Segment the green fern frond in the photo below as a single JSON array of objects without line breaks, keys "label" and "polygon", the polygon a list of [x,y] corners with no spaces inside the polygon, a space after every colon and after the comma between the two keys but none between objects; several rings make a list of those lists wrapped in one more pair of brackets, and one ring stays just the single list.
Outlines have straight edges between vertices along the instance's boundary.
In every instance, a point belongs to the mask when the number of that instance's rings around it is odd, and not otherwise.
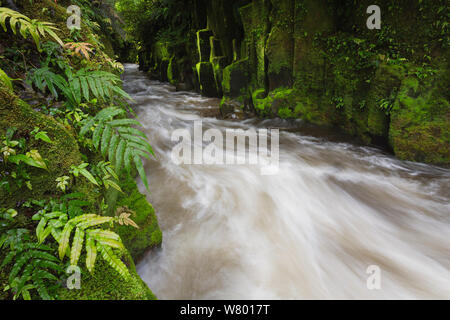
[{"label": "green fern frond", "polygon": [[130,277],[130,274],[128,269],[124,263],[116,256],[111,248],[107,246],[99,244],[97,247],[102,255],[103,259],[108,262],[108,264],[118,272],[122,277],[126,279]]},{"label": "green fern frond", "polygon": [[59,260],[48,252],[51,248],[47,246],[35,243],[23,243],[13,250],[9,252],[2,263],[2,267],[11,264],[16,257],[16,259],[12,266],[9,276],[9,288],[15,292],[14,298],[21,296],[28,301],[31,297],[29,291],[35,288],[42,299],[53,299],[48,290],[47,283],[42,280],[47,279],[55,282],[59,280],[53,273],[60,274],[64,271],[59,264]]},{"label": "green fern frond", "polygon": [[117,116],[124,116],[125,110],[115,107],[110,107],[102,110],[94,117],[86,120],[80,131],[81,136],[86,135],[95,126],[92,136],[93,145],[97,149],[101,151],[102,155],[114,164],[115,169],[119,172],[124,169],[130,174],[133,163],[137,170],[146,188],[149,189],[148,181],[145,172],[142,158],[146,158],[150,159],[150,155],[155,155],[151,146],[147,141],[144,133],[137,129],[131,126],[141,124],[133,119],[113,119]]},{"label": "green fern frond", "polygon": [[[98,251],[102,252],[102,257],[107,256],[106,262],[109,264],[122,275],[127,274],[128,270],[125,272],[120,264],[112,248],[121,250],[125,249],[119,235],[109,230],[101,229],[91,229],[108,223],[112,223],[119,220],[115,217],[100,216],[95,214],[86,214],[78,216],[69,220],[67,214],[60,212],[54,212],[50,213],[42,213],[33,217],[35,220],[40,219],[39,226],[38,237],[46,232],[47,228],[52,228],[49,234],[56,235],[55,240],[59,243],[58,254],[62,261],[66,255],[70,255],[70,265],[77,265],[83,249],[83,244],[85,245],[86,255],[86,267],[91,272],[93,271]],[[55,263],[55,257],[51,258],[47,257],[48,268],[51,263]],[[75,233],[71,242],[70,240],[72,232],[75,228]],[[19,261],[22,266],[27,262]],[[65,214],[66,219],[62,219]]]},{"label": "green fern frond", "polygon": [[10,28],[15,35],[17,34],[17,27],[24,40],[31,36],[35,43],[39,51],[41,51],[40,45],[40,41],[41,37],[45,37],[48,35],[52,38],[62,46],[64,46],[64,44],[57,34],[54,32],[58,30],[53,23],[39,21],[35,19],[31,19],[24,15],[18,12],[8,8],[0,7],[0,24],[5,32],[7,32],[7,26],[6,21],[9,20],[9,24]]}]

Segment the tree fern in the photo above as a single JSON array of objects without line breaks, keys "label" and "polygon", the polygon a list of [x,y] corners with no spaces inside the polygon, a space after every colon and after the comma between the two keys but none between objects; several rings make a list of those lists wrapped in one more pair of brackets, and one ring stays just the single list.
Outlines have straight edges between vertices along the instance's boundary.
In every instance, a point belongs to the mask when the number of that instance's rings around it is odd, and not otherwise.
[{"label": "tree fern", "polygon": [[30,298],[29,290],[35,289],[41,298],[45,300],[50,300],[53,298],[49,292],[49,285],[47,279],[57,283],[58,279],[55,275],[63,272],[58,259],[50,253],[51,248],[42,244],[28,243],[22,243],[14,247],[16,248],[7,254],[0,267],[3,268],[7,265],[12,265],[8,280],[9,284],[8,288],[14,292],[14,299],[18,298],[21,294],[24,299]]},{"label": "tree fern", "polygon": [[14,34],[17,34],[17,29],[24,39],[27,39],[30,35],[35,43],[39,51],[41,51],[40,45],[40,41],[41,37],[45,37],[47,34],[60,44],[62,47],[64,44],[57,34],[54,32],[59,29],[55,27],[53,23],[39,21],[35,19],[31,19],[24,15],[18,12],[8,8],[0,7],[0,24],[3,28],[6,33],[7,31],[7,26],[6,21],[9,20],[9,25]]},{"label": "tree fern", "polygon": [[[44,242],[50,233],[59,244],[58,251],[60,259],[63,260],[65,256],[69,256],[71,265],[77,265],[84,246],[86,253],[86,267],[91,273],[94,268],[97,255],[97,251],[101,253],[104,260],[122,276],[126,278],[130,276],[129,272],[125,264],[120,260],[112,249],[125,250],[119,235],[109,230],[98,228],[100,226],[107,223],[111,224],[119,220],[114,217],[107,217],[94,214],[86,214],[73,218],[69,220],[67,214],[62,212],[54,212],[48,213],[42,212],[35,215],[32,219],[40,221],[36,230],[36,234],[40,243]],[[70,240],[73,233],[72,242]]]},{"label": "tree fern", "polygon": [[81,137],[85,135],[89,132],[91,132],[94,147],[101,152],[104,157],[109,159],[113,164],[117,172],[120,172],[124,167],[129,174],[133,163],[139,174],[146,188],[149,188],[148,183],[143,164],[142,158],[150,158],[150,155],[154,155],[152,148],[146,139],[146,135],[141,131],[132,126],[140,126],[139,122],[133,119],[113,119],[118,116],[123,116],[126,114],[125,110],[115,107],[110,107],[102,110],[94,117],[86,120],[80,132]]}]

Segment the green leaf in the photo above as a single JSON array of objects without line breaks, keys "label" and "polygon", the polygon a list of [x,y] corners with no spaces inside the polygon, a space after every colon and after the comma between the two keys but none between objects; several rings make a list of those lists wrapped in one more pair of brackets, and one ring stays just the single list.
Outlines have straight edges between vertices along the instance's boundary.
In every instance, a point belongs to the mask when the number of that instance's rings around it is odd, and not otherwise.
[{"label": "green leaf", "polygon": [[88,270],[88,271],[92,273],[94,268],[97,254],[97,248],[94,239],[88,235],[87,234],[86,241],[86,266]]},{"label": "green leaf", "polygon": [[96,180],[93,176],[89,171],[85,169],[81,169],[80,172],[83,176],[87,178],[90,182],[97,186],[99,186],[98,182]]},{"label": "green leaf", "polygon": [[101,152],[104,157],[106,156],[106,152],[108,151],[108,143],[110,142],[113,132],[113,131],[110,125],[107,124],[103,132],[101,146]]},{"label": "green leaf", "polygon": [[77,265],[81,252],[83,245],[84,238],[85,234],[81,227],[77,227],[72,244],[72,248],[71,252],[70,261],[71,265]]},{"label": "green leaf", "polygon": [[134,156],[134,162],[137,170],[147,190],[149,191],[149,186],[147,178],[143,164],[141,158],[138,156]]},{"label": "green leaf", "polygon": [[70,235],[74,227],[73,223],[68,222],[65,226],[60,236],[58,252],[59,254],[59,258],[62,260],[66,254],[68,247],[69,247]]}]

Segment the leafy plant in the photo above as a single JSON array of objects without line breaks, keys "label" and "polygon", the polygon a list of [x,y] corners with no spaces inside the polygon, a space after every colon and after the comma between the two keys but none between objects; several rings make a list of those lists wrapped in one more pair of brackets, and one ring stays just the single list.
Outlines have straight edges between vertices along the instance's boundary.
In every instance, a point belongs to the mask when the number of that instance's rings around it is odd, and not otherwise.
[{"label": "leafy plant", "polygon": [[57,183],[57,188],[61,189],[64,193],[65,192],[69,183],[70,177],[66,176],[61,176],[63,177],[59,177],[55,180]]},{"label": "leafy plant", "polygon": [[117,208],[116,213],[116,217],[118,218],[118,222],[120,225],[124,225],[131,226],[137,229],[139,229],[139,227],[130,217],[135,214],[134,212],[127,207],[125,206],[126,207]]},{"label": "leafy plant", "polygon": [[34,137],[35,140],[41,140],[48,143],[52,144],[53,142],[48,136],[46,131],[39,131],[41,130],[37,127],[35,127],[33,131],[29,134]]},{"label": "leafy plant", "polygon": [[86,169],[89,165],[88,163],[82,163],[78,166],[72,165],[69,172],[75,176],[76,177],[77,177],[81,174],[93,184],[97,186],[99,186],[98,182],[97,181],[93,175]]},{"label": "leafy plant", "polygon": [[30,290],[36,290],[40,297],[45,300],[50,300],[54,298],[49,294],[49,286],[46,280],[57,282],[58,278],[54,275],[63,272],[58,259],[48,252],[53,249],[42,244],[30,243],[20,243],[13,248],[6,256],[0,268],[2,268],[14,261],[9,276],[9,285],[5,288],[12,290],[14,294],[14,300],[21,296],[26,300],[31,300]]},{"label": "leafy plant", "polygon": [[10,182],[14,181],[20,188],[24,183],[31,191],[32,187],[30,180],[30,177],[26,169],[27,166],[48,170],[46,163],[38,151],[34,149],[27,152],[24,138],[17,140],[13,140],[13,136],[16,129],[14,128],[8,128],[4,139],[2,142],[3,147],[0,150],[0,156],[2,160],[0,164],[2,168],[0,172],[0,187],[11,193],[10,186]]},{"label": "leafy plant", "polygon": [[28,81],[35,84],[38,89],[44,93],[47,87],[51,93],[57,100],[59,95],[57,89],[64,95],[70,105],[74,108],[78,107],[83,101],[89,102],[91,98],[101,99],[104,101],[113,101],[114,96],[123,99],[131,99],[129,95],[120,88],[121,80],[117,75],[104,71],[92,71],[84,68],[74,73],[72,71],[70,67],[66,67],[65,72],[66,78],[53,72],[48,66],[33,70],[29,75]]},{"label": "leafy plant", "polygon": [[80,58],[84,58],[88,60],[89,62],[90,58],[90,57],[89,53],[93,53],[92,46],[90,43],[82,42],[69,42],[64,45],[64,49],[65,48],[73,52],[72,53],[72,54],[80,57]]},{"label": "leafy plant", "polygon": [[40,41],[41,37],[45,37],[47,34],[60,44],[62,47],[64,44],[57,34],[54,32],[59,29],[55,27],[53,23],[39,21],[35,19],[31,19],[24,15],[18,12],[8,8],[0,7],[0,23],[6,33],[7,29],[6,21],[9,20],[9,25],[14,34],[17,34],[17,28],[19,25],[19,32],[25,40],[30,36],[31,36],[35,43],[39,51],[41,51],[40,45]]},{"label": "leafy plant", "polygon": [[[91,273],[94,268],[98,251],[102,255],[103,259],[123,277],[128,278],[130,274],[126,266],[115,253],[113,249],[125,250],[119,235],[109,230],[98,228],[93,228],[108,223],[113,224],[118,218],[101,216],[94,214],[84,214],[69,220],[68,214],[61,212],[52,212],[48,213],[42,212],[35,215],[32,219],[40,221],[36,229],[36,234],[40,244],[51,234],[59,244],[58,250],[60,259],[63,260],[65,256],[70,256],[70,265],[77,265],[84,245],[86,253],[86,267]],[[75,230],[71,245],[70,240],[73,230]]]},{"label": "leafy plant", "polygon": [[92,132],[92,138],[94,146],[97,150],[100,150],[103,156],[111,161],[119,173],[124,167],[130,175],[133,162],[147,190],[149,187],[143,164],[142,158],[146,158],[150,159],[150,155],[155,155],[143,132],[133,127],[135,125],[139,126],[141,125],[137,120],[131,119],[114,119],[115,117],[125,115],[125,110],[115,107],[110,107],[102,110],[94,117],[87,119],[80,131],[80,136],[85,136],[88,132]]},{"label": "leafy plant", "polygon": [[119,178],[110,162],[100,161],[94,168],[94,169],[99,177],[100,177],[103,184],[106,190],[108,190],[110,186],[111,187],[119,191],[119,192],[123,192],[122,191],[120,187],[116,181],[120,179]]}]

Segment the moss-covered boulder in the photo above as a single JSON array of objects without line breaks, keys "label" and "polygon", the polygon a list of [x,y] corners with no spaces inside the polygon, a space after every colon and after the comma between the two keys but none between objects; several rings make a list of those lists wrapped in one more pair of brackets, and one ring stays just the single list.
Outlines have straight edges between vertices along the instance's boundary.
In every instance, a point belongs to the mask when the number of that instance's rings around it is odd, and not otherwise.
[{"label": "moss-covered boulder", "polygon": [[[82,156],[79,150],[77,141],[70,127],[66,127],[52,118],[32,109],[31,106],[20,99],[5,86],[0,85],[0,135],[4,135],[7,129],[13,127],[17,129],[16,136],[25,138],[27,142],[27,146],[28,150],[37,150],[47,163],[48,170],[29,167],[28,170],[32,187],[32,190],[25,188],[19,188],[15,183],[11,183],[11,192],[9,193],[0,187],[0,207],[14,207],[16,203],[28,199],[37,199],[46,197],[56,192],[56,178],[68,174],[71,165],[79,165],[82,161]],[[30,133],[36,126],[42,131],[46,131],[53,143],[44,143],[31,138]]]},{"label": "moss-covered boulder", "polygon": [[64,287],[58,290],[58,299],[63,300],[156,300],[156,297],[148,287],[142,280],[136,272],[135,265],[132,258],[129,253],[125,252],[122,257],[122,261],[126,264],[130,271],[131,277],[128,279],[124,279],[101,258],[97,259],[93,274],[86,272],[82,273],[81,278],[80,289],[76,289],[70,290]]},{"label": "moss-covered boulder", "polygon": [[262,98],[260,97],[264,94],[262,89],[258,90],[253,93],[253,103],[258,113],[262,116],[267,116],[272,117],[277,116],[284,119],[289,118],[294,118],[298,117],[300,111],[297,105],[297,98],[294,89],[283,88],[279,88],[269,93],[268,97]]},{"label": "moss-covered boulder", "polygon": [[157,246],[161,245],[162,241],[162,233],[159,227],[156,215],[153,207],[147,200],[145,196],[139,192],[135,181],[131,178],[125,178],[120,184],[124,193],[119,195],[116,205],[119,209],[121,208],[134,213],[131,217],[139,227],[139,229],[134,229],[127,226],[116,226],[115,228],[116,232],[120,235],[125,246],[135,261],[138,262],[145,252]]}]

